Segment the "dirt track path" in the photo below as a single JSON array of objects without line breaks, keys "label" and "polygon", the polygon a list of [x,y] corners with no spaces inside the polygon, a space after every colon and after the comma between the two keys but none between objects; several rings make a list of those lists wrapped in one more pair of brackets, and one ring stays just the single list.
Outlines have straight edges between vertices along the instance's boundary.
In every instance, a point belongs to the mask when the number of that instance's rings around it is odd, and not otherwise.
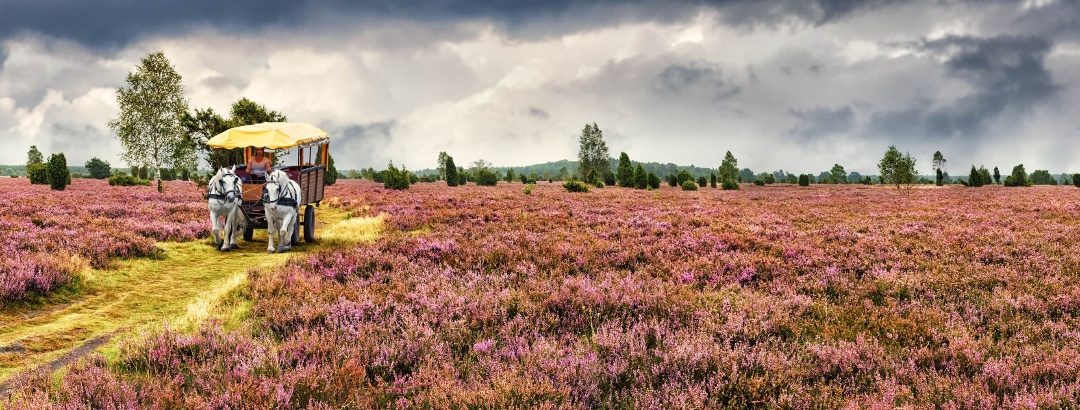
[{"label": "dirt track path", "polygon": [[[359,229],[379,230],[382,218],[371,218],[344,220],[346,215],[335,208],[324,206],[317,211],[317,244],[301,244],[286,254],[266,254],[266,231],[257,231],[252,243],[241,241],[240,249],[227,252],[214,251],[209,240],[175,243],[158,243],[165,252],[162,259],[135,259],[124,261],[119,268],[107,270],[92,270],[84,273],[87,291],[73,301],[32,311],[0,311],[0,390],[4,390],[7,380],[20,370],[46,365],[54,370],[102,346],[113,345],[110,341],[144,329],[159,327],[165,323],[182,328],[195,325],[205,319],[220,300],[232,290],[246,283],[247,271],[252,268],[268,268],[282,264],[291,256],[326,246],[341,245],[342,232]],[[344,235],[346,243],[374,236],[377,232],[366,236],[354,234]]]}]

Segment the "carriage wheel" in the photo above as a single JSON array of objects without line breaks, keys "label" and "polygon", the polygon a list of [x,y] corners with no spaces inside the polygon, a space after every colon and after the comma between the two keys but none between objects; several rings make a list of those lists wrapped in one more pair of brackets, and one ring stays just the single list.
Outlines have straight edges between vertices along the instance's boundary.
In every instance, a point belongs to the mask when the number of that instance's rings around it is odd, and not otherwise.
[{"label": "carriage wheel", "polygon": [[299,245],[300,241],[300,237],[299,230],[300,229],[299,218],[297,218],[294,223],[293,231],[292,229],[291,242],[291,246],[295,246]]},{"label": "carriage wheel", "polygon": [[305,207],[304,220],[304,236],[305,242],[310,243],[315,243],[315,210],[313,206],[309,205]]},{"label": "carriage wheel", "polygon": [[248,242],[252,242],[254,228],[250,225],[250,221],[249,224],[244,228],[243,235],[243,239]]}]

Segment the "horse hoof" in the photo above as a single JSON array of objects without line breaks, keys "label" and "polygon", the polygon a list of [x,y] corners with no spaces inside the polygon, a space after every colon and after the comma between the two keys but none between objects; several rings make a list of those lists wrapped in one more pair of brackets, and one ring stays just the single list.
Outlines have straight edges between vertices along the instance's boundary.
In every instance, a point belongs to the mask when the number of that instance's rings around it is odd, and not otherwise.
[{"label": "horse hoof", "polygon": [[268,249],[267,252],[268,254],[272,254],[276,252],[275,251],[271,249]]},{"label": "horse hoof", "polygon": [[235,244],[230,244],[229,249],[237,249],[239,248],[238,244],[233,243]]},{"label": "horse hoof", "polygon": [[280,253],[283,253],[288,251],[288,249],[284,247],[282,247],[278,249],[279,254]]}]

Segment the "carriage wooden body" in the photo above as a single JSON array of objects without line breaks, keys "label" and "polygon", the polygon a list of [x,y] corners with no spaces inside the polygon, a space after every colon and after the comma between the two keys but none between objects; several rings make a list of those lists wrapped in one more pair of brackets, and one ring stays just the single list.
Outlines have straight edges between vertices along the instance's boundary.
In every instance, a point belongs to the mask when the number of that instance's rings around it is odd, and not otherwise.
[{"label": "carriage wooden body", "polygon": [[[242,179],[242,210],[247,222],[247,227],[243,234],[244,240],[251,241],[254,229],[267,229],[267,223],[262,198],[265,182],[253,180],[246,169],[246,162],[253,148],[285,150],[299,149],[296,164],[276,164],[274,169],[283,171],[300,186],[301,198],[298,204],[298,219],[293,231],[292,244],[299,244],[301,227],[306,242],[314,242],[315,208],[319,206],[324,197],[325,183],[329,153],[329,137],[325,131],[306,123],[263,123],[234,128],[217,135],[207,143],[214,149],[243,149],[243,165],[239,165],[235,171]],[[234,164],[222,163],[235,161],[231,155],[217,156],[220,166]]]}]

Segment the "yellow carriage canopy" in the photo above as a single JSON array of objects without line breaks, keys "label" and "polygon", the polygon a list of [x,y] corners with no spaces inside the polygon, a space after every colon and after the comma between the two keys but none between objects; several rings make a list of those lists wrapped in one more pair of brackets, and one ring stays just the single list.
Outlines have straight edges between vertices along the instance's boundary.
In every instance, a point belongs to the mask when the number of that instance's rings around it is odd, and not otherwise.
[{"label": "yellow carriage canopy", "polygon": [[217,135],[210,139],[207,144],[211,147],[228,149],[250,147],[261,147],[269,149],[288,149],[300,146],[310,146],[327,142],[329,138],[327,132],[309,123],[269,122],[232,128]]}]

